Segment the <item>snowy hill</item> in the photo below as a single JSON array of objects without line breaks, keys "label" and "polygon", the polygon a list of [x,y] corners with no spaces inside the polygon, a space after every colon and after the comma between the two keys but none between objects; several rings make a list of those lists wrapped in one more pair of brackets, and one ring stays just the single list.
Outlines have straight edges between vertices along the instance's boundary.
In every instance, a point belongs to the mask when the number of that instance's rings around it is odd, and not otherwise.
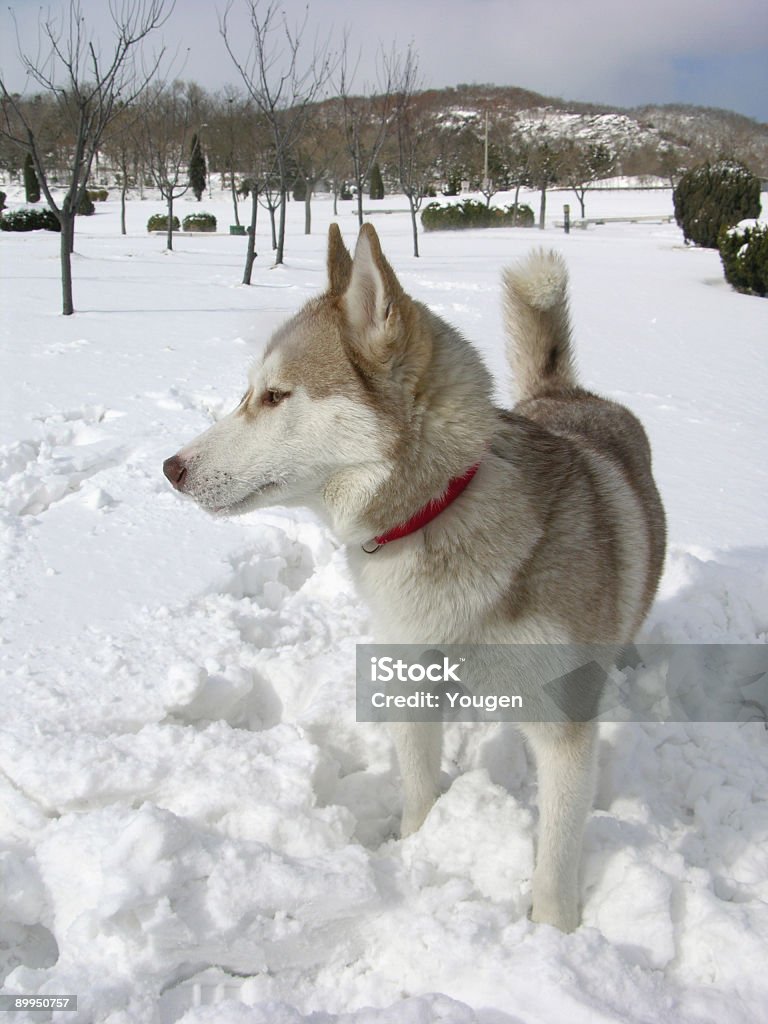
[{"label": "snowy hill", "polygon": [[[501,118],[508,130],[533,139],[572,139],[582,142],[606,145],[613,153],[622,153],[630,162],[628,173],[645,173],[642,164],[672,148],[678,149],[683,163],[712,158],[724,153],[748,159],[756,172],[768,177],[768,125],[729,111],[682,105],[656,105],[627,110],[546,97],[520,89],[489,86],[460,86],[454,89],[434,90],[423,93],[423,101],[443,126],[457,128],[467,124],[482,134],[486,112],[493,118]],[[631,169],[632,153],[640,169]]]}]

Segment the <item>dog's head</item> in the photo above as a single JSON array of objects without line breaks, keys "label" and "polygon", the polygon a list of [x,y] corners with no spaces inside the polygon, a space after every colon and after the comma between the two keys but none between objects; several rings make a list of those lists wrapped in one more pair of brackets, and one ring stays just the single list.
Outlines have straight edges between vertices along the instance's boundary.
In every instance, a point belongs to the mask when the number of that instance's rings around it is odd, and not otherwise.
[{"label": "dog's head", "polygon": [[247,389],[237,408],[164,462],[163,471],[174,487],[213,514],[236,514],[275,504],[298,504],[329,509],[338,526],[353,521],[392,472],[395,456],[413,430],[422,380],[431,357],[430,332],[418,329],[419,309],[403,290],[382,252],[375,230],[367,223],[360,231],[353,261],[334,223],[329,230],[327,292],[309,302],[273,335],[261,359],[251,368]]}]

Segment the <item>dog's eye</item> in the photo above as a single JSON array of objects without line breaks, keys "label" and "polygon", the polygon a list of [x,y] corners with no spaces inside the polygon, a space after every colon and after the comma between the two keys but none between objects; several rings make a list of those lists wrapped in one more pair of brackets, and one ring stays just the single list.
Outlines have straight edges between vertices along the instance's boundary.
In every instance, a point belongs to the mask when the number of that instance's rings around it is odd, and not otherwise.
[{"label": "dog's eye", "polygon": [[276,406],[291,393],[289,392],[276,389],[267,389],[262,396],[262,404],[268,406]]}]

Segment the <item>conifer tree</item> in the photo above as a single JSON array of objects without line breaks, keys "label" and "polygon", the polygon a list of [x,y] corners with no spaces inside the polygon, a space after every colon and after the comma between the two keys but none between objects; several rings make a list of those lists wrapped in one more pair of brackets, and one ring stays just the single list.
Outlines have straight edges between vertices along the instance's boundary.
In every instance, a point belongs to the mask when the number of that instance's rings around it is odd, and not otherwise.
[{"label": "conifer tree", "polygon": [[205,158],[203,154],[198,135],[194,134],[192,139],[191,152],[189,167],[189,180],[190,186],[198,202],[200,201],[206,186],[206,174],[207,170]]},{"label": "conifer tree", "polygon": [[717,248],[721,231],[747,219],[760,217],[760,181],[744,165],[734,161],[722,160],[717,163],[697,165],[682,176],[673,194],[675,217],[684,234],[685,241],[709,248]]},{"label": "conifer tree", "polygon": [[369,195],[371,200],[380,200],[384,198],[384,184],[380,168],[378,163],[374,163],[371,170],[369,188]]},{"label": "conifer tree", "polygon": [[32,155],[28,152],[24,161],[23,174],[26,199],[27,203],[37,203],[40,199],[41,194],[39,181],[35,169]]}]

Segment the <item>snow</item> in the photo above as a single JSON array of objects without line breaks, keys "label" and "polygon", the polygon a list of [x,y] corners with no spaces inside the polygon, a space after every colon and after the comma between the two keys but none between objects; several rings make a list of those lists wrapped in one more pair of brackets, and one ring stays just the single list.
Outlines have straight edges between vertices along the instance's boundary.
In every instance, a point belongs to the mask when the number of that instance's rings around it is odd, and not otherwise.
[{"label": "snow", "polygon": [[590,114],[547,107],[519,110],[515,117],[515,129],[522,135],[540,139],[544,137],[551,140],[577,139],[583,142],[601,143],[607,146],[616,153],[628,145],[635,147],[644,145],[657,146],[663,141],[657,128],[631,115],[616,112]]},{"label": "snow", "polygon": [[[119,236],[119,204],[111,199],[77,227],[74,318],[59,316],[58,237],[47,233],[0,235],[3,379],[0,515],[4,585],[0,594],[0,975],[4,992],[78,994],[80,1009],[52,1019],[109,1024],[534,1024],[551,1021],[722,1024],[764,1019],[768,1010],[768,735],[763,724],[613,724],[602,727],[600,784],[585,838],[582,927],[568,936],[528,921],[537,804],[531,760],[512,726],[449,725],[443,765],[445,792],[417,835],[395,840],[400,794],[386,731],[354,720],[354,648],[372,633],[335,539],[305,511],[279,509],[219,522],[177,498],[161,475],[161,461],[240,399],[246,369],[278,323],[324,285],[324,238],[332,202],[314,202],[314,234],[302,236],[303,207],[291,203],[286,266],[272,270],[263,219],[253,287],[239,285],[245,240],[224,235],[232,210],[219,195],[196,206],[219,217],[220,234],[177,236],[173,254],[144,227],[161,203],[131,201],[127,237]],[[479,344],[507,401],[499,296],[500,267],[542,241],[563,251],[570,266],[579,361],[585,383],[630,405],[647,425],[670,525],[670,552],[662,586],[642,638],[672,642],[766,643],[768,621],[765,300],[735,293],[724,283],[717,253],[685,247],[675,224],[608,224],[569,234],[517,229],[424,235],[420,261],[410,257],[410,225],[401,197],[390,197],[373,218],[404,285]],[[669,191],[589,193],[588,217],[670,213]],[[350,244],[356,235],[351,203],[342,203],[339,220]],[[550,195],[552,218],[569,194]]]}]

